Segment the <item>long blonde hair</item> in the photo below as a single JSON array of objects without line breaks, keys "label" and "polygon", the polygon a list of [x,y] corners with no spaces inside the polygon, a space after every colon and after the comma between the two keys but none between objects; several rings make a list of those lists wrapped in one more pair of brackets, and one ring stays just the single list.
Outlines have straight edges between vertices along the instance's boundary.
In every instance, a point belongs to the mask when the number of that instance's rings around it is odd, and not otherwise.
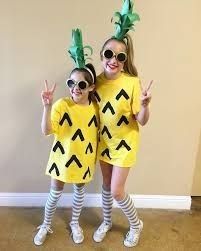
[{"label": "long blonde hair", "polygon": [[136,68],[134,64],[134,52],[132,38],[131,39],[130,35],[126,34],[124,40],[119,40],[113,37],[106,40],[102,48],[100,53],[101,57],[107,43],[114,40],[114,41],[118,41],[120,43],[124,44],[126,48],[127,58],[126,63],[125,61],[124,66],[123,68],[124,72],[132,76],[138,76],[138,73]]}]

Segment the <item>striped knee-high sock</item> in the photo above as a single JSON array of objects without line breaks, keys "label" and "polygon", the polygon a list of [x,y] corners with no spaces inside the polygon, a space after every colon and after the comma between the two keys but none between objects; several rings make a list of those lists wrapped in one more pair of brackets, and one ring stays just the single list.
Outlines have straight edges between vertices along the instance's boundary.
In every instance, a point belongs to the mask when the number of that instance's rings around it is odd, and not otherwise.
[{"label": "striped knee-high sock", "polygon": [[118,204],[124,213],[127,217],[129,221],[130,225],[130,229],[134,229],[138,228],[138,227],[140,223],[137,213],[136,209],[135,208],[134,203],[130,196],[128,195],[126,195],[124,199],[120,201],[117,201]]},{"label": "striped knee-high sock", "polygon": [[80,216],[81,211],[83,207],[84,201],[85,190],[85,186],[84,185],[82,186],[78,186],[74,184],[73,186],[74,190],[73,197],[72,216],[71,224],[77,224]]},{"label": "striped knee-high sock", "polygon": [[53,216],[57,206],[57,203],[62,194],[62,191],[64,190],[58,191],[51,189],[50,188],[50,192],[45,206],[45,213],[44,218],[43,225],[49,226],[50,227]]},{"label": "striped knee-high sock", "polygon": [[103,211],[104,221],[106,224],[110,224],[111,222],[112,204],[113,206],[113,198],[111,194],[111,191],[105,190],[103,186],[102,187],[102,203]]}]

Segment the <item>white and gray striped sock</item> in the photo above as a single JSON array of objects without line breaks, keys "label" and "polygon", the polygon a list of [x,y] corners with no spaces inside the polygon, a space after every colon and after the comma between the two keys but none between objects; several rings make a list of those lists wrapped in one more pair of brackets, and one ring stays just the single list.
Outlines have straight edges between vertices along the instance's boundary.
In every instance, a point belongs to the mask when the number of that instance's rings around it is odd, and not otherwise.
[{"label": "white and gray striped sock", "polygon": [[119,201],[117,201],[118,204],[128,219],[130,224],[130,229],[135,229],[139,227],[140,222],[138,217],[137,212],[135,208],[134,203],[130,196],[127,194],[123,200]]},{"label": "white and gray striped sock", "polygon": [[110,224],[112,222],[111,217],[112,212],[113,198],[111,194],[111,191],[105,190],[103,186],[102,187],[102,203],[103,211],[104,221],[106,224]]},{"label": "white and gray striped sock", "polygon": [[74,191],[73,196],[72,215],[71,225],[72,224],[77,224],[80,216],[81,211],[83,207],[84,201],[85,192],[85,188],[84,184],[83,186],[77,186],[75,183],[73,186]]},{"label": "white and gray striped sock", "polygon": [[55,211],[57,206],[57,203],[62,194],[63,190],[59,191],[58,191],[51,189],[50,188],[50,192],[45,206],[45,212],[43,225],[49,226],[49,227],[51,226],[51,222]]}]

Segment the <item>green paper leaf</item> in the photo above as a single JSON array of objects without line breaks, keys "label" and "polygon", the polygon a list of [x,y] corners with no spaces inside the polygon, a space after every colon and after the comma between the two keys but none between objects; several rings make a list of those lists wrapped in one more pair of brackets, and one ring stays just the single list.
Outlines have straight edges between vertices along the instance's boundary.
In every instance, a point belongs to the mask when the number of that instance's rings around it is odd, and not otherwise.
[{"label": "green paper leaf", "polygon": [[115,25],[117,25],[121,26],[121,23],[117,22],[115,22]]},{"label": "green paper leaf", "polygon": [[120,19],[121,21],[121,16],[122,16],[120,12],[115,12],[114,15],[114,17],[117,17],[119,21]]},{"label": "green paper leaf", "polygon": [[140,20],[140,18],[138,14],[133,11],[133,7],[134,5],[132,1],[133,0],[124,0],[122,7],[121,12],[116,12],[114,13],[114,17],[117,17],[119,21],[115,22],[115,37],[120,40],[121,40],[125,37],[126,33],[130,30],[134,30],[134,26],[135,22]]},{"label": "green paper leaf", "polygon": [[92,61],[92,58],[88,57],[84,59],[86,60],[85,61],[89,60]]},{"label": "green paper leaf", "polygon": [[124,2],[122,6],[121,15],[127,14],[130,10],[131,6],[132,8],[130,0],[124,0]]},{"label": "green paper leaf", "polygon": [[85,50],[87,49],[90,53],[91,56],[93,52],[92,47],[88,46],[83,47],[82,34],[81,30],[79,29],[73,29],[72,32],[72,44],[69,49],[68,51],[70,55],[71,59],[72,57],[76,65],[76,67],[81,68],[85,68],[85,56],[88,56],[88,54],[85,54],[84,51]]},{"label": "green paper leaf", "polygon": [[[84,46],[83,48],[84,52],[86,49],[89,50],[91,56],[93,54],[93,50],[92,47],[88,46]],[[84,54],[87,55],[88,57],[88,54]]]}]

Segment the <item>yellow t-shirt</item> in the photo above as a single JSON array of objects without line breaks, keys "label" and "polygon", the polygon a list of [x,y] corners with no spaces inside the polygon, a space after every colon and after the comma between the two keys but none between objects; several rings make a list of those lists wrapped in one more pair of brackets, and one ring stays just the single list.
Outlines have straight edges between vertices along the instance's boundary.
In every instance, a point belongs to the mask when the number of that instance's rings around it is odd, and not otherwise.
[{"label": "yellow t-shirt", "polygon": [[119,78],[114,80],[108,80],[105,78],[103,73],[97,77],[96,91],[95,95],[99,106],[100,126],[100,141],[98,147],[98,158],[110,164],[122,167],[131,167],[135,163],[136,159],[136,154],[138,149],[139,141],[139,127],[134,115],[140,111],[140,99],[141,91],[139,78],[131,76],[127,74],[122,72]]},{"label": "yellow t-shirt", "polygon": [[97,104],[93,102],[86,106],[77,104],[70,98],[61,98],[53,105],[51,115],[52,132],[55,137],[46,170],[46,174],[51,176],[53,178],[68,183],[85,183],[91,181],[93,177],[95,167],[98,135],[98,113]]}]

